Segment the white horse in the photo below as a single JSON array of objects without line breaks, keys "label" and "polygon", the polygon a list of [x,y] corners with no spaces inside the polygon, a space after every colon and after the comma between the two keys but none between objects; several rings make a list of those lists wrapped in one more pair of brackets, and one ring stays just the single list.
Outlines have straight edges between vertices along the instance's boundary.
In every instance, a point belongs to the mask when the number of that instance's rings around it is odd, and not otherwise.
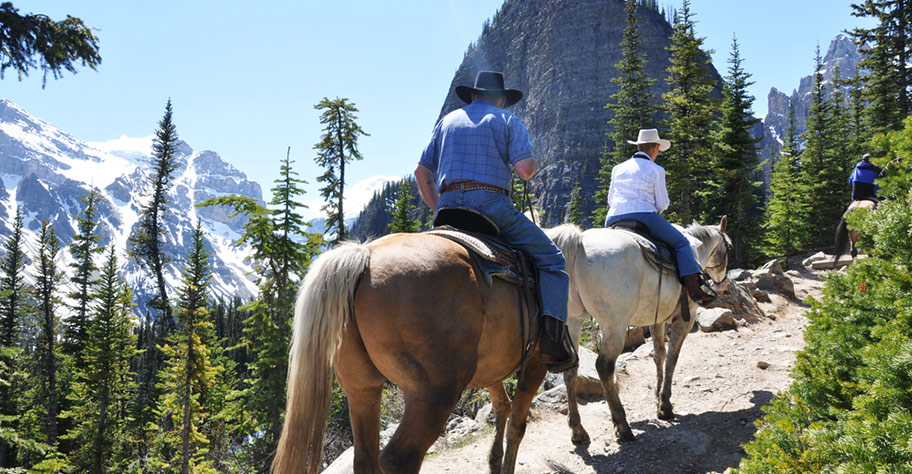
[{"label": "white horse", "polygon": [[[582,324],[588,315],[592,315],[599,325],[601,336],[596,366],[610,410],[617,438],[622,441],[634,440],[634,436],[627,422],[624,409],[620,401],[614,372],[616,360],[622,351],[628,326],[649,326],[653,339],[657,373],[656,396],[658,419],[669,419],[674,417],[670,400],[672,376],[683,341],[694,324],[697,305],[691,300],[689,306],[690,318],[686,323],[680,316],[681,285],[677,275],[662,274],[646,261],[634,235],[627,231],[602,228],[581,231],[575,224],[565,224],[545,231],[564,253],[570,278],[568,326],[574,340],[578,345]],[[727,221],[724,216],[718,226],[701,226],[695,222],[683,232],[699,242],[695,251],[697,260],[708,276],[724,291],[730,241],[724,233]],[[569,407],[568,420],[574,443],[589,443],[589,435],[581,424],[577,404],[575,385],[577,369],[564,372]],[[666,350],[666,324],[670,321],[671,327]]]}]

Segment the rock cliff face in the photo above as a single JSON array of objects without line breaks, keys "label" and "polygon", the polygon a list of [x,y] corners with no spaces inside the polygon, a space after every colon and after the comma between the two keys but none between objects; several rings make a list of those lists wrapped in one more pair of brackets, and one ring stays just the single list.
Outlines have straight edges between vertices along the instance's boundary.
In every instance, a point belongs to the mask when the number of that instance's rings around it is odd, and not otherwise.
[{"label": "rock cliff face", "polygon": [[[527,125],[541,170],[532,182],[538,206],[545,211],[545,225],[553,225],[563,221],[570,202],[569,196],[575,180],[579,180],[583,193],[589,200],[585,207],[587,214],[595,205],[591,198],[597,186],[596,179],[601,151],[614,145],[608,139],[610,112],[604,107],[619,87],[610,80],[619,74],[614,65],[621,60],[620,42],[625,24],[624,2],[619,0],[507,0],[474,46],[469,48],[449,88],[440,116],[464,105],[453,92],[456,85],[472,85],[478,70],[504,71],[507,87],[521,89],[525,95],[512,109]],[[641,45],[647,56],[646,72],[655,79],[654,92],[657,97],[669,89],[664,81],[670,53],[666,49],[670,44],[671,27],[659,12],[641,6],[639,10],[639,30]]]}]

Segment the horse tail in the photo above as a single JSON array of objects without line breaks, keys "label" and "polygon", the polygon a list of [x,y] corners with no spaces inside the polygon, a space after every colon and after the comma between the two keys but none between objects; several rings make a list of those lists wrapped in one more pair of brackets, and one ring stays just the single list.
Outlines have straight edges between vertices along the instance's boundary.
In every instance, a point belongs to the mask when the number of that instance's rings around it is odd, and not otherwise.
[{"label": "horse tail", "polygon": [[843,216],[839,224],[836,229],[833,262],[838,262],[840,256],[845,254],[848,252],[849,244],[849,231],[845,217]]},{"label": "horse tail", "polygon": [[284,424],[271,470],[275,474],[282,474],[295,472],[320,473],[332,377],[332,370],[346,324],[353,320],[353,306],[355,291],[362,275],[369,265],[370,251],[364,244],[345,243],[318,256],[311,265],[297,295],[287,383],[287,404]]},{"label": "horse tail", "polygon": [[576,258],[582,248],[582,230],[575,224],[568,223],[549,229],[545,230],[546,233],[561,251],[566,261],[567,268],[573,268]]}]

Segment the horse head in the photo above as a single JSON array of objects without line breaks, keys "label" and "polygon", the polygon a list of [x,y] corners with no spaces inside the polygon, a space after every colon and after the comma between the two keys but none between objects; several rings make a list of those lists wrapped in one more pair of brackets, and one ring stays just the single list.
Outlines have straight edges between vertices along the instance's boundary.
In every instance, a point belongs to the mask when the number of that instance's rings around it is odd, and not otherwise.
[{"label": "horse head", "polygon": [[727,268],[729,257],[732,248],[731,239],[724,233],[727,226],[727,216],[723,216],[718,226],[703,226],[695,221],[684,231],[701,242],[697,249],[697,259],[706,273],[716,285],[718,291],[724,291],[728,284],[727,275]]}]

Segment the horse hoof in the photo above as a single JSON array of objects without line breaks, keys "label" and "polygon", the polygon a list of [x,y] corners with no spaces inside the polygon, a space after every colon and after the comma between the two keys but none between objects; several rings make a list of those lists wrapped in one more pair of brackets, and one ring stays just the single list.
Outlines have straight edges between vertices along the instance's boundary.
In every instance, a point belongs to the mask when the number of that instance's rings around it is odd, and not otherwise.
[{"label": "horse hoof", "polygon": [[617,438],[619,442],[627,442],[634,441],[635,437],[632,431],[628,427],[628,429],[621,431],[616,432]]},{"label": "horse hoof", "polygon": [[583,431],[579,433],[574,433],[571,438],[572,443],[577,445],[584,444],[590,444],[590,437],[586,431]]},{"label": "horse hoof", "polygon": [[668,409],[670,410],[659,410],[657,413],[657,417],[661,420],[670,420],[674,419],[676,415],[674,414],[672,410]]}]

